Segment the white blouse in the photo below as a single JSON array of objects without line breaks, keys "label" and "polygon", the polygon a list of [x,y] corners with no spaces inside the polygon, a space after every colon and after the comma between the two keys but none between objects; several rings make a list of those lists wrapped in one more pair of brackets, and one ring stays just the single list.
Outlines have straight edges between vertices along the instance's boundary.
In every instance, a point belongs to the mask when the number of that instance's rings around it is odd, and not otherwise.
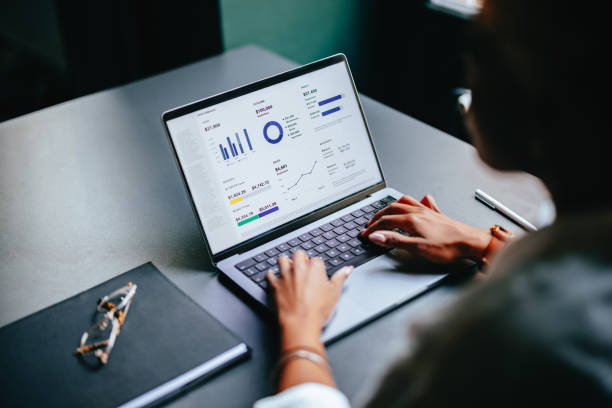
[{"label": "white blouse", "polygon": [[258,400],[254,405],[254,408],[350,408],[349,402],[345,395],[336,389],[328,386],[316,383],[305,383],[290,388],[278,394]]}]

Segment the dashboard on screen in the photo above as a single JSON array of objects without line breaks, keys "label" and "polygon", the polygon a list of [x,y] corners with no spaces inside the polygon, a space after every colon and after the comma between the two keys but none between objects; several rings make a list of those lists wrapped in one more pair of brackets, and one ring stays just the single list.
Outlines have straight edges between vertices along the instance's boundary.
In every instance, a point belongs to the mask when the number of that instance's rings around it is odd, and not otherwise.
[{"label": "dashboard on screen", "polygon": [[167,127],[206,236],[211,252],[215,254],[382,181],[382,177],[346,64],[340,62],[288,80],[184,115],[167,121]]}]

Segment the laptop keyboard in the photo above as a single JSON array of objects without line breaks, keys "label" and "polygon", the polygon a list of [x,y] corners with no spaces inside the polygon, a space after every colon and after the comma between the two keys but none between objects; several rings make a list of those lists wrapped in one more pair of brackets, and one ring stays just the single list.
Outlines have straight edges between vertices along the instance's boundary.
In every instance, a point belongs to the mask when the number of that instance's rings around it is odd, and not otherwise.
[{"label": "laptop keyboard", "polygon": [[308,232],[295,237],[275,247],[271,247],[249,259],[236,264],[235,267],[261,287],[267,289],[269,284],[265,276],[270,269],[279,276],[280,270],[276,260],[282,256],[291,257],[293,253],[299,250],[305,251],[308,257],[318,257],[324,260],[328,276],[330,276],[337,270],[344,266],[349,265],[357,266],[387,251],[387,249],[363,241],[358,238],[359,233],[374,214],[396,200],[392,196],[387,196]]}]

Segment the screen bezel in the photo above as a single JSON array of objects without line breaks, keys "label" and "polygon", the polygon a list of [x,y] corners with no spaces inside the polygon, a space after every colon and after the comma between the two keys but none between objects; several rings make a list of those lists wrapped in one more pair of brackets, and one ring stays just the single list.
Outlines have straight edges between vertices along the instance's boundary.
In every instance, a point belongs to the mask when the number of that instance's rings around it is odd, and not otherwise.
[{"label": "screen bezel", "polygon": [[[362,199],[386,187],[386,182],[363,109],[345,54],[336,54],[331,56],[249,84],[200,100],[167,111],[161,114],[162,123],[172,149],[174,157],[184,183],[208,253],[214,263],[233,255],[247,251],[323,217]],[[173,140],[168,127],[167,122],[171,120],[220,103],[275,85],[300,76],[342,62],[347,71],[367,133],[382,180],[355,193],[319,208],[253,237],[247,239],[231,247],[213,254],[205,232],[201,218],[196,206]]]}]

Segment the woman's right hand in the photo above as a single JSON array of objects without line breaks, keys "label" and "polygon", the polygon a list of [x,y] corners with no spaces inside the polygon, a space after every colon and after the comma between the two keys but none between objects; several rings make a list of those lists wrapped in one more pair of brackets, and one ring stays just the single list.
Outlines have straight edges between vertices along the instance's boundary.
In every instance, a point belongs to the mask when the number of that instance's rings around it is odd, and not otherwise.
[{"label": "woman's right hand", "polygon": [[[433,197],[426,195],[420,202],[413,198],[406,195],[375,214],[366,226],[365,230],[361,232],[361,236],[380,246],[403,249],[423,258],[438,263],[450,263],[463,259],[480,260],[491,239],[491,235],[488,229],[478,229],[452,219],[441,213]],[[406,235],[396,231],[397,228],[410,234]]]}]

